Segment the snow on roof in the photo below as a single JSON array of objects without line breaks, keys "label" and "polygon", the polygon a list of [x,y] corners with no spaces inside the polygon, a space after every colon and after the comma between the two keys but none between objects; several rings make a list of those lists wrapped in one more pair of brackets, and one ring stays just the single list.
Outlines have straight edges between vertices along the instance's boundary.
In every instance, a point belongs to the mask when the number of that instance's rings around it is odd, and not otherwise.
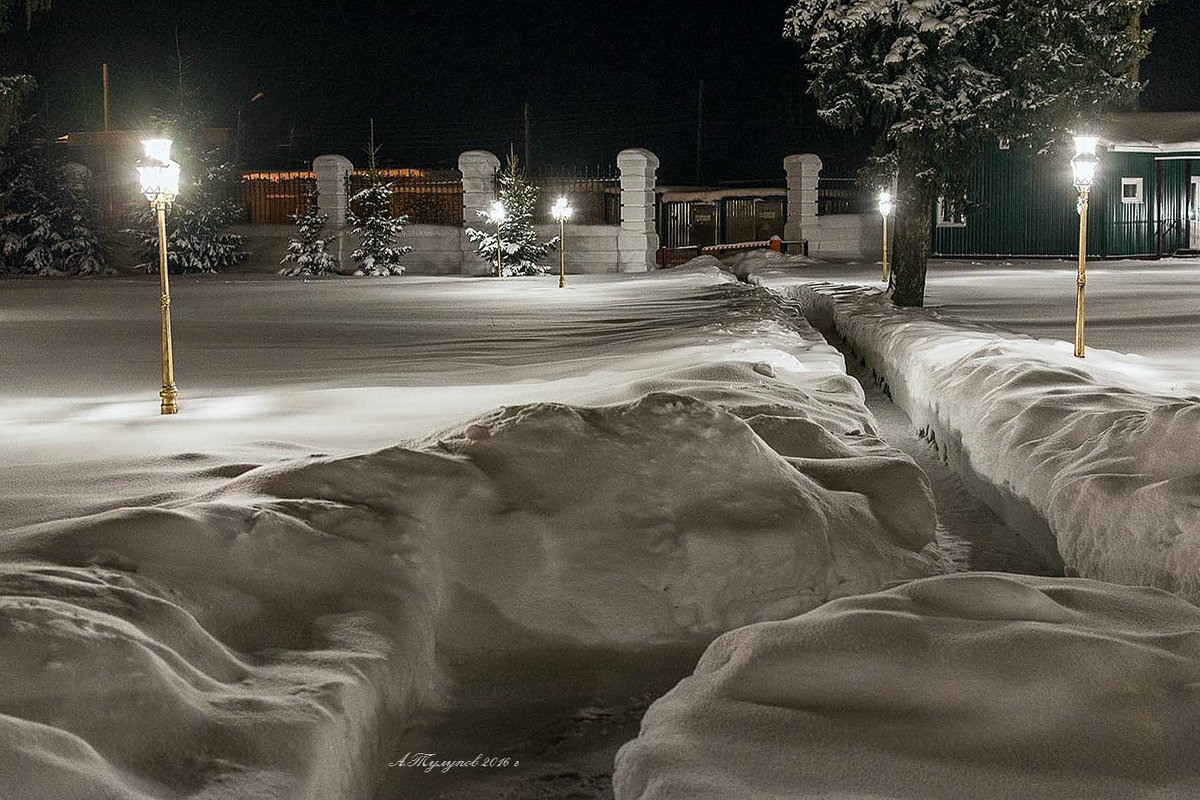
[{"label": "snow on roof", "polygon": [[1102,140],[1112,149],[1117,150],[1171,153],[1175,152],[1194,151],[1200,152],[1200,112],[1139,112],[1112,115],[1102,125]]}]

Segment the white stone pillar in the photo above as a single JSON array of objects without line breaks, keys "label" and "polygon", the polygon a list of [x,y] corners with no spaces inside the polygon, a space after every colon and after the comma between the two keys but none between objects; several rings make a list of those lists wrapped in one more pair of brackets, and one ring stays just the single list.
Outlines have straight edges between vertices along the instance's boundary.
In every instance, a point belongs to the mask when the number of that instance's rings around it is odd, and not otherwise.
[{"label": "white stone pillar", "polygon": [[787,177],[788,205],[788,216],[785,226],[784,239],[789,242],[797,242],[807,239],[815,242],[818,237],[818,178],[823,165],[821,160],[816,154],[799,154],[789,156],[784,159],[784,167]]},{"label": "white stone pillar", "polygon": [[354,169],[351,160],[339,155],[323,155],[315,158],[313,162],[313,170],[316,176],[318,196],[318,207],[321,212],[328,215],[328,225],[337,230],[341,230],[346,224],[346,211],[348,206],[347,187],[347,178]]},{"label": "white stone pillar", "polygon": [[[463,199],[464,227],[482,229],[488,224],[481,213],[486,214],[495,199],[495,179],[500,166],[499,158],[490,152],[477,150],[462,153],[459,158],[459,169],[463,177]],[[461,274],[480,275],[491,274],[492,268],[490,264],[478,256],[476,245],[463,232],[460,239],[460,245],[463,256]]]},{"label": "white stone pillar", "polygon": [[659,160],[652,152],[642,149],[628,149],[619,153],[617,161],[621,180],[621,229],[618,236],[619,268],[620,272],[644,272],[649,270],[655,262],[659,241],[655,221],[655,198],[656,176]]},{"label": "white stone pillar", "polygon": [[355,249],[347,230],[348,188],[348,176],[355,170],[351,160],[340,155],[329,154],[316,157],[313,161],[313,171],[316,177],[318,196],[317,200],[318,210],[327,215],[326,230],[335,236],[329,249],[339,260],[344,273],[350,265],[350,253]]}]

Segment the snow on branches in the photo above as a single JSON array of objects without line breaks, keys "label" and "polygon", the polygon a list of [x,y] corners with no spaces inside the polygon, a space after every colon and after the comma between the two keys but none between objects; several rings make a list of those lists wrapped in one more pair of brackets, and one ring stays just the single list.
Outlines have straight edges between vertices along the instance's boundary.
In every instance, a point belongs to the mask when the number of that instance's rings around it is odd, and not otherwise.
[{"label": "snow on branches", "polygon": [[351,198],[347,218],[353,234],[358,237],[359,245],[350,255],[358,267],[354,275],[380,276],[400,275],[404,269],[401,259],[412,251],[412,247],[399,244],[398,239],[408,223],[408,216],[391,217],[391,184],[383,182],[377,174],[373,173],[371,183]]},{"label": "snow on branches", "polygon": [[0,175],[0,274],[71,275],[91,275],[108,273],[103,248],[97,230],[96,212],[89,193],[90,173],[81,165],[64,163],[35,150],[19,153],[15,163]]},{"label": "snow on branches", "polygon": [[340,262],[338,257],[327,249],[329,244],[335,237],[321,237],[329,216],[320,212],[317,204],[318,192],[314,186],[306,195],[306,209],[304,213],[289,216],[297,228],[296,236],[289,241],[286,253],[280,263],[294,265],[280,270],[279,274],[289,276],[316,276],[340,273]]},{"label": "snow on branches", "polygon": [[[479,256],[495,266],[502,246],[502,275],[509,276],[546,274],[548,268],[538,263],[561,244],[557,236],[545,241],[541,240],[534,226],[534,211],[539,189],[528,181],[515,156],[509,155],[505,169],[499,173],[499,201],[506,213],[497,231],[495,225],[488,230],[466,229],[466,234],[477,246]],[[488,217],[482,211],[480,217]]]}]

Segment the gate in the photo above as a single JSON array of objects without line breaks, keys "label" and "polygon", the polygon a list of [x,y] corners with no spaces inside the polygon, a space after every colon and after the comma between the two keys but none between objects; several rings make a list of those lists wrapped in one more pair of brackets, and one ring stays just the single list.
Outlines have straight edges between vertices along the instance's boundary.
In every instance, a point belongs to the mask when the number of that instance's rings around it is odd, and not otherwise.
[{"label": "gate", "polygon": [[659,232],[661,245],[666,248],[700,247],[770,240],[773,236],[783,238],[786,215],[786,196],[736,197],[732,196],[708,200],[664,201],[660,205]]}]

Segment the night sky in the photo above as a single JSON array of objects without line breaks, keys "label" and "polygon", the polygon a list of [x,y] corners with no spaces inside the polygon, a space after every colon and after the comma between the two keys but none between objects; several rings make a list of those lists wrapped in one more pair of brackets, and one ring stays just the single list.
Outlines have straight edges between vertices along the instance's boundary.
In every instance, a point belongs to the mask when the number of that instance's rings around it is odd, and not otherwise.
[{"label": "night sky", "polygon": [[[522,152],[522,106],[528,101],[532,114],[534,167],[539,171],[572,171],[610,166],[621,147],[646,146],[661,155],[664,180],[678,183],[695,179],[698,87],[705,81],[702,176],[705,181],[780,179],[782,156],[802,150],[821,152],[836,170],[839,158],[853,160],[856,144],[815,122],[813,101],[804,95],[797,48],[779,37],[787,0],[572,0],[568,2],[315,2],[263,3],[55,0],[53,11],[39,18],[31,35],[11,37],[4,60],[40,78],[42,111],[55,130],[98,129],[101,120],[100,61],[109,62],[112,127],[143,128],[150,109],[179,105],[177,42],[186,64],[183,80],[192,102],[208,111],[213,124],[233,127],[242,103],[244,159],[250,167],[300,166],[320,152],[341,152],[362,163],[369,118],[374,117],[385,163],[432,167],[454,165],[459,151],[477,146],[504,153],[511,143]],[[1159,29],[1143,73],[1151,82],[1142,107],[1155,110],[1200,110],[1200,63],[1193,46],[1200,29],[1200,2],[1169,0],[1149,15],[1145,24]]]}]

